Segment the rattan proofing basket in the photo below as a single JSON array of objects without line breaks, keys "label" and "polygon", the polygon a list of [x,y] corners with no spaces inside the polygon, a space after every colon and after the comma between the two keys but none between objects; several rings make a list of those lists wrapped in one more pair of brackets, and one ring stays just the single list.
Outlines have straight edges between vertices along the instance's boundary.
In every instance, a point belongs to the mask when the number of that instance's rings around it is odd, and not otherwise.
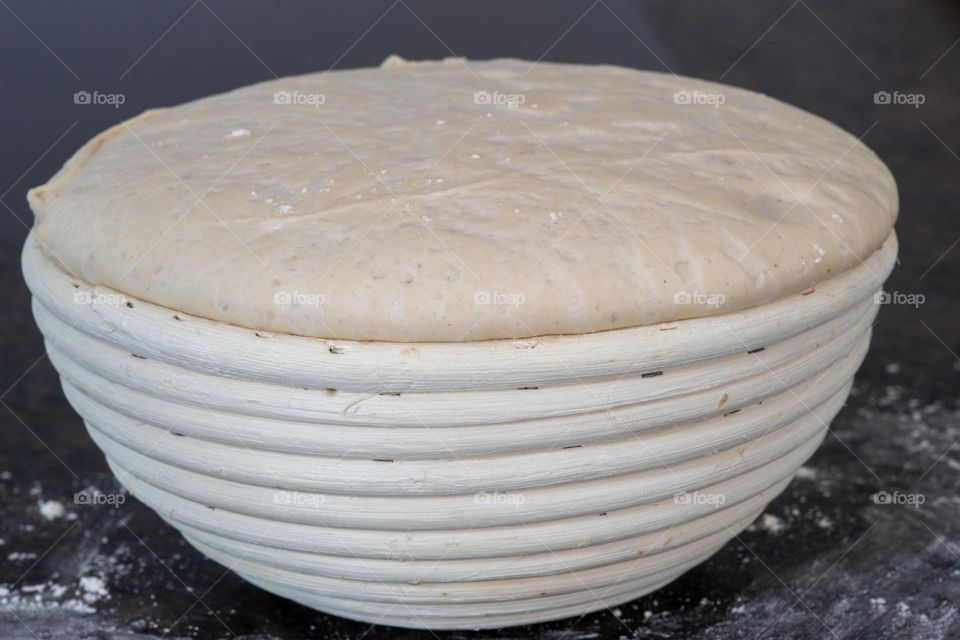
[{"label": "rattan proofing basket", "polygon": [[867,351],[878,293],[896,258],[894,234],[862,264],[808,291],[736,313],[591,334],[463,343],[397,343],[340,341],[262,332],[191,316],[75,280],[61,270],[29,238],[22,258],[36,319],[68,398],[120,481],[206,555],[268,591],[346,618],[406,627],[447,628],[501,627],[573,616],[622,603],[657,589],[709,557],[759,515],[818,446],[849,391],[853,376]]}]

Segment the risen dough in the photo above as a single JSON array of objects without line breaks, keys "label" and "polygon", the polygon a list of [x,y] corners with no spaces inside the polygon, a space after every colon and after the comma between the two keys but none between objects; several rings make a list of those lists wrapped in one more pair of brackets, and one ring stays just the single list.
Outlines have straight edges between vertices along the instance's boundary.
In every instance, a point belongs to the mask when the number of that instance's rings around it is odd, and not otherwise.
[{"label": "risen dough", "polygon": [[38,239],[75,277],[177,310],[256,329],[332,338],[399,341],[460,341],[590,332],[702,316],[753,306],[806,289],[862,262],[883,244],[897,216],[897,191],[884,163],[853,137],[818,117],[753,92],[693,79],[607,66],[586,66],[502,60],[409,63],[392,57],[383,67],[282,78],[167,109],[149,111],[94,138],[47,184],[29,192]]}]

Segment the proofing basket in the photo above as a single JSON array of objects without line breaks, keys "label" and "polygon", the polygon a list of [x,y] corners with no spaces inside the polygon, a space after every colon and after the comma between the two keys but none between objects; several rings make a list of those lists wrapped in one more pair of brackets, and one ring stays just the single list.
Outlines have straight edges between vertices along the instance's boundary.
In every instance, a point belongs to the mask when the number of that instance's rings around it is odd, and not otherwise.
[{"label": "proofing basket", "polygon": [[712,555],[759,515],[815,450],[845,399],[868,347],[879,292],[897,254],[893,233],[881,248],[858,266],[804,292],[739,312],[594,334],[456,343],[400,343],[340,341],[270,333],[203,319],[76,280],[62,270],[29,238],[23,254],[23,270],[33,295],[33,310],[67,397],[120,481],[205,555],[266,590],[345,618],[398,626],[443,629],[498,627],[563,618],[617,605],[659,588]]}]

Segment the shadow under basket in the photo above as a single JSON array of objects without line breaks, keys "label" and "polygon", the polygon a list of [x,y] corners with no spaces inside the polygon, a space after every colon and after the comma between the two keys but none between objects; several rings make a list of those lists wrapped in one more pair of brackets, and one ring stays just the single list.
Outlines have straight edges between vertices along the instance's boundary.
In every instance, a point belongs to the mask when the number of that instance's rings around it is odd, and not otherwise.
[{"label": "shadow under basket", "polygon": [[575,616],[627,602],[663,586],[712,555],[760,514],[817,447],[845,400],[868,347],[880,289],[896,258],[895,235],[862,264],[804,292],[735,313],[590,334],[460,343],[355,342],[268,333],[195,317],[75,280],[47,258],[31,235],[22,262],[36,319],[67,396],[121,482],[205,555],[266,590],[332,614],[372,623],[434,629],[503,627]]}]

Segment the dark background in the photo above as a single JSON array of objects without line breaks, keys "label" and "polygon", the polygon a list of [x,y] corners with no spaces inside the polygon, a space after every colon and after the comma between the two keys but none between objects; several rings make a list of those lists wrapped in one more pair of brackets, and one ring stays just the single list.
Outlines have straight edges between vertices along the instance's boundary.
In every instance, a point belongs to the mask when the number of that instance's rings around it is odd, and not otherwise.
[{"label": "dark background", "polygon": [[[0,307],[0,633],[1,638],[239,638],[566,638],[941,638],[960,637],[960,358],[960,248],[960,108],[960,8],[956,3],[914,0],[619,1],[327,2],[204,0],[55,2],[0,0],[0,281],[4,293]],[[920,306],[890,304],[883,309],[853,395],[805,473],[767,509],[783,526],[757,526],[675,583],[630,605],[573,620],[497,632],[438,634],[374,627],[319,614],[258,590],[196,553],[147,509],[131,498],[118,508],[74,504],[73,493],[89,486],[117,490],[101,456],[64,400],[29,312],[29,297],[19,273],[18,252],[33,218],[25,202],[25,189],[45,181],[76,148],[99,131],[148,107],[170,105],[276,76],[379,64],[391,52],[413,59],[451,56],[610,63],[708,78],[763,92],[823,116],[860,137],[890,166],[899,183],[901,260],[886,290],[924,296]],[[73,94],[78,91],[124,94],[123,106],[73,104]],[[875,504],[870,495],[879,490],[923,496],[920,507]],[[874,104],[875,91],[923,95],[921,106]],[[38,510],[38,500],[59,500],[67,515],[47,521]],[[103,578],[107,595],[79,591],[81,575]]]}]

